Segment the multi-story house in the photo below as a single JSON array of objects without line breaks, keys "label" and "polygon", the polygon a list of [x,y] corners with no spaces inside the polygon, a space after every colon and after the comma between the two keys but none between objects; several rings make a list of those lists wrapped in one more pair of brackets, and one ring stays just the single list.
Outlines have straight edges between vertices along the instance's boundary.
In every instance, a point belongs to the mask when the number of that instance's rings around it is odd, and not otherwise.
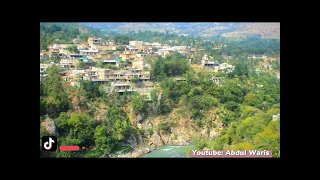
[{"label": "multi-story house", "polygon": [[91,49],[85,50],[87,49],[81,49],[79,54],[82,55],[89,55],[94,56],[98,54],[99,52],[99,50],[97,49]]},{"label": "multi-story house", "polygon": [[97,38],[93,37],[94,38],[91,37],[89,38],[88,39],[88,43],[89,45],[93,45],[96,44],[101,45],[102,41],[101,38]]},{"label": "multi-story house", "polygon": [[203,67],[203,69],[212,69],[219,70],[219,66],[220,64],[219,62],[214,60],[214,59],[209,57],[205,54],[201,61],[201,63]]},{"label": "multi-story house", "polygon": [[72,68],[74,63],[74,60],[70,59],[64,59],[60,60],[60,67],[65,68]]},{"label": "multi-story house", "polygon": [[142,49],[143,45],[143,41],[129,41],[129,46],[133,48]]}]

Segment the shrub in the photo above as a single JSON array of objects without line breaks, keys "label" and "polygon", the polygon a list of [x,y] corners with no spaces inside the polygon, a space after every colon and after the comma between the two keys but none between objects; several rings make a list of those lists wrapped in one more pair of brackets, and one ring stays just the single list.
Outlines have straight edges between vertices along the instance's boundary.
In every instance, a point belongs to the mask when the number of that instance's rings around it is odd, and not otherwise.
[{"label": "shrub", "polygon": [[167,124],[161,123],[160,123],[158,127],[159,131],[161,131],[165,133],[166,134],[171,132],[170,128]]},{"label": "shrub", "polygon": [[151,128],[147,131],[149,131],[149,135],[152,136],[154,133],[153,129]]}]

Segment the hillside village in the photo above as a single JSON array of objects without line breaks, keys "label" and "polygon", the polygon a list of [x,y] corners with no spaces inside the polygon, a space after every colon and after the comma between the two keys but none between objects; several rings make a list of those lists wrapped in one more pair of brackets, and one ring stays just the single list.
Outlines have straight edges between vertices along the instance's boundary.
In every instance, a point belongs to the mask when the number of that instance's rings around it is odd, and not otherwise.
[{"label": "hillside village", "polygon": [[[86,80],[103,84],[110,82],[111,86],[107,91],[114,90],[119,93],[122,93],[126,91],[136,91],[142,94],[150,95],[149,91],[151,90],[154,85],[150,73],[150,65],[145,62],[146,57],[166,57],[171,55],[176,52],[190,57],[195,52],[195,48],[184,46],[170,46],[156,42],[130,41],[128,45],[117,45],[112,41],[103,42],[100,38],[89,37],[87,43],[81,44],[54,44],[48,48],[48,51],[40,51],[40,59],[44,59],[46,63],[40,63],[40,81],[46,77],[46,69],[55,64],[59,66],[63,69],[61,76],[66,82],[72,86],[79,86],[79,80]],[[203,70],[224,71],[227,73],[234,71],[234,66],[227,63],[220,63],[211,57],[204,55],[201,61],[201,66]],[[76,46],[76,52],[69,52],[68,47]],[[49,60],[57,57],[58,62],[48,62]],[[213,82],[220,82],[221,77],[219,80],[213,78]],[[117,51],[119,47],[125,49],[122,51]],[[192,64],[192,59],[188,59],[189,63]],[[142,91],[146,88],[148,92]]]}]

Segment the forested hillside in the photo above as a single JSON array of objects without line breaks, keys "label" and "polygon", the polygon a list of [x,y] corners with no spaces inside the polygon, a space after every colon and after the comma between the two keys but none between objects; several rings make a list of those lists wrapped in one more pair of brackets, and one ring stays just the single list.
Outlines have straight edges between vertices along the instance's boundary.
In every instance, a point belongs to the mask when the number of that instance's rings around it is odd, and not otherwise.
[{"label": "forested hillside", "polygon": [[[272,116],[280,112],[280,80],[268,73],[255,74],[246,62],[234,60],[237,70],[231,74],[204,72],[196,73],[184,58],[176,54],[165,59],[152,59],[152,77],[160,84],[159,88],[151,92],[151,103],[144,97],[137,94],[125,94],[121,96],[115,93],[105,93],[102,85],[83,81],[80,87],[68,87],[59,76],[60,68],[53,66],[48,73],[48,78],[41,83],[40,94],[40,123],[43,123],[46,114],[54,121],[57,127],[57,134],[60,145],[78,145],[89,144],[95,147],[97,151],[81,152],[58,152],[56,157],[69,157],[73,156],[94,157],[111,154],[121,151],[126,152],[133,148],[122,143],[132,135],[144,138],[150,138],[156,131],[160,130],[157,134],[170,134],[176,127],[174,121],[164,120],[150,129],[139,128],[134,121],[130,120],[131,113],[129,109],[132,108],[132,112],[138,115],[142,113],[149,114],[154,118],[167,115],[178,108],[180,113],[186,117],[190,115],[191,122],[197,129],[210,128],[222,133],[213,141],[203,135],[200,141],[195,143],[199,149],[203,148],[226,149],[230,148],[237,149],[272,149],[277,158],[280,144],[279,133],[280,135],[279,120],[272,122]],[[222,87],[209,80],[213,75],[226,77],[226,82]],[[174,81],[175,76],[183,76],[187,81]],[[225,128],[216,127],[218,119],[224,124]],[[47,134],[42,125],[40,137]],[[99,120],[96,119],[102,113],[103,118]],[[161,100],[157,99],[161,93]]]},{"label": "forested hillside", "polygon": [[72,39],[77,38],[81,39],[83,42],[87,41],[88,37],[91,36],[101,36],[102,32],[98,29],[91,28],[87,27],[83,27],[77,23],[40,23],[40,50],[47,50],[48,46],[55,43],[56,44],[73,44]]}]

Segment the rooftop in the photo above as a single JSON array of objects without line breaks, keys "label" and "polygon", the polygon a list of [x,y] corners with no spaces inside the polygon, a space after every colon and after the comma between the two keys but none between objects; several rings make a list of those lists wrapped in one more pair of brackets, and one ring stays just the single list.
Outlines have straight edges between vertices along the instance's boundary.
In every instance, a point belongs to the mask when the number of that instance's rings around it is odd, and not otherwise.
[{"label": "rooftop", "polygon": [[82,52],[99,52],[99,50],[97,49],[91,49],[87,50],[79,50]]},{"label": "rooftop", "polygon": [[118,62],[115,60],[100,60],[103,62]]},{"label": "rooftop", "polygon": [[132,86],[129,84],[115,84],[112,86]]},{"label": "rooftop", "polygon": [[85,70],[72,70],[72,73],[86,73]]}]

